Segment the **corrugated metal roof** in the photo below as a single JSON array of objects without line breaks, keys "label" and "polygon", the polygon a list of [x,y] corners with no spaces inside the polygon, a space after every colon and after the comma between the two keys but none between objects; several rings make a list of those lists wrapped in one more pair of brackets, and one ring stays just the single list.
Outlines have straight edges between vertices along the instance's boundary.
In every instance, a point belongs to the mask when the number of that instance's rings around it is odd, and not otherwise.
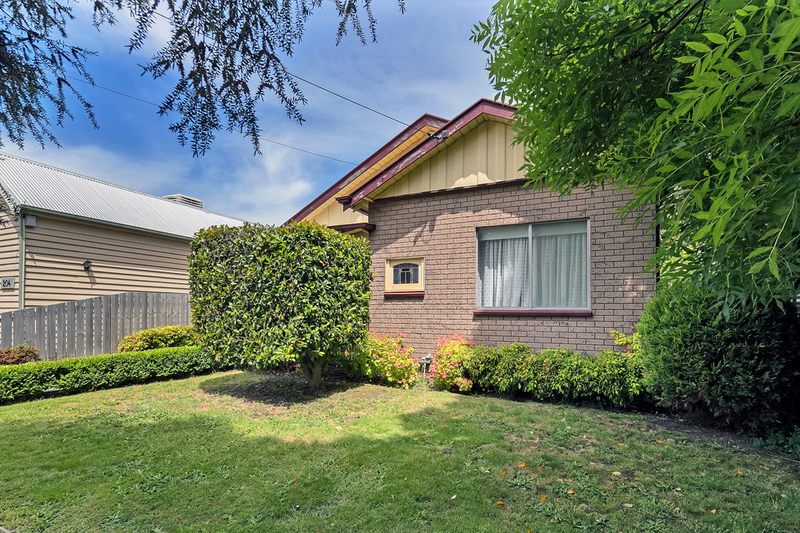
[{"label": "corrugated metal roof", "polygon": [[41,210],[123,226],[187,238],[191,238],[199,229],[217,225],[241,225],[244,221],[201,209],[177,203],[166,199],[101,181],[12,155],[0,153],[0,186],[8,199],[13,203],[12,208],[19,207]]}]

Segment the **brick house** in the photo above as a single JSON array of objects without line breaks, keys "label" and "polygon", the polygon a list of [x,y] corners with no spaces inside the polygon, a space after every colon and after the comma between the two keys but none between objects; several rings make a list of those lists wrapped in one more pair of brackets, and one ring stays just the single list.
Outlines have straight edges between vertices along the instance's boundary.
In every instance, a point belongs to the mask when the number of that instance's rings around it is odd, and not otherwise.
[{"label": "brick house", "polygon": [[562,346],[588,353],[614,347],[608,329],[626,330],[635,323],[655,289],[655,275],[644,271],[657,242],[646,218],[637,228],[633,220],[616,219],[617,210],[628,198],[618,190],[577,191],[562,199],[545,191],[524,187],[522,146],[511,145],[514,107],[482,99],[449,122],[426,114],[298,213],[292,220],[311,219],[346,232],[368,236],[373,253],[374,278],[370,306],[372,328],[380,332],[401,331],[418,356],[433,350],[437,337],[462,332],[479,344],[496,345],[521,341],[536,350]]}]

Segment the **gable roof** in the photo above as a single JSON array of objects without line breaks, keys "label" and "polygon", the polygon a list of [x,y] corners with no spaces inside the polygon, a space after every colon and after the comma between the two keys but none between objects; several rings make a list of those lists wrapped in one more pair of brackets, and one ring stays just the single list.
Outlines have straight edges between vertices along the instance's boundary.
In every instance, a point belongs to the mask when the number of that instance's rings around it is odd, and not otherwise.
[{"label": "gable roof", "polygon": [[[369,179],[391,162],[447,123],[446,119],[426,113],[411,124],[352,170],[336,182],[292,217],[287,222],[303,220],[325,207],[336,202],[335,198],[358,186]],[[415,137],[419,138],[414,143]]]},{"label": "gable roof", "polygon": [[390,184],[400,178],[405,171],[436,153],[462,136],[475,127],[473,123],[487,117],[506,122],[512,121],[516,108],[509,105],[487,99],[481,99],[441,127],[436,133],[420,143],[412,150],[404,153],[381,171],[362,184],[349,195],[337,199],[346,209],[351,208],[357,209],[359,204],[364,201],[373,193],[384,189]]},{"label": "gable roof", "polygon": [[15,213],[22,211],[38,214],[58,216],[149,233],[153,233],[185,240],[191,239],[198,230],[216,225],[242,225],[242,220],[176,202],[91,178],[9,154],[0,153],[0,193]]}]

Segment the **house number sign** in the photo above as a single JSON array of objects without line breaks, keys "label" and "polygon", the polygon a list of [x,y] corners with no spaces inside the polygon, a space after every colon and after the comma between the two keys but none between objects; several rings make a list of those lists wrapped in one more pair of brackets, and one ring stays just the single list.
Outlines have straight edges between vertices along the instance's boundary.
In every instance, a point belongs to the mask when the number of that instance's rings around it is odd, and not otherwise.
[{"label": "house number sign", "polygon": [[4,278],[0,278],[0,289],[13,289],[15,284],[15,278],[13,277],[2,277]]}]

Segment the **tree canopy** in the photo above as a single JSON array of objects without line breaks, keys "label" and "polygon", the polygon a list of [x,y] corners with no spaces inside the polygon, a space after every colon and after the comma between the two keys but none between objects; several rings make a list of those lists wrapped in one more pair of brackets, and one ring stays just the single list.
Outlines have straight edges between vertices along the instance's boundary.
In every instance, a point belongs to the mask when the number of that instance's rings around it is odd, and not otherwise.
[{"label": "tree canopy", "polygon": [[[181,144],[189,144],[195,155],[202,154],[211,146],[215,133],[224,126],[230,131],[239,131],[251,140],[258,152],[260,126],[255,104],[269,95],[277,97],[291,119],[303,121],[298,105],[306,103],[305,97],[281,60],[281,56],[290,56],[303,35],[305,22],[324,0],[261,1],[245,0],[94,0],[93,22],[96,27],[115,23],[118,17],[131,17],[136,25],[128,46],[130,51],[141,48],[159,17],[169,22],[169,39],[142,69],[154,78],[177,75],[175,86],[160,104],[159,114],[176,113],[178,117],[170,126]],[[44,147],[45,142],[59,143],[51,127],[51,120],[60,126],[66,118],[72,118],[69,98],[75,98],[93,124],[97,126],[91,105],[75,87],[75,80],[93,82],[85,60],[95,52],[69,44],[68,25],[76,17],[70,0],[4,0],[0,5],[0,147],[4,136],[22,148],[28,135]],[[337,44],[351,29],[365,45],[367,36],[375,39],[376,22],[371,9],[371,0],[330,0],[338,14]],[[402,12],[405,0],[397,0]]]},{"label": "tree canopy", "polygon": [[641,216],[644,209],[655,207],[654,231],[659,232],[660,242],[653,262],[666,280],[683,279],[708,287],[718,298],[722,315],[727,317],[732,306],[779,307],[798,294],[800,282],[800,3],[796,0],[662,0],[630,2],[625,0],[500,0],[487,21],[476,26],[472,36],[489,56],[489,72],[500,98],[518,105],[515,140],[526,147],[525,171],[531,185],[567,195],[574,188],[616,187],[633,191],[633,198],[621,211],[621,216]]}]

